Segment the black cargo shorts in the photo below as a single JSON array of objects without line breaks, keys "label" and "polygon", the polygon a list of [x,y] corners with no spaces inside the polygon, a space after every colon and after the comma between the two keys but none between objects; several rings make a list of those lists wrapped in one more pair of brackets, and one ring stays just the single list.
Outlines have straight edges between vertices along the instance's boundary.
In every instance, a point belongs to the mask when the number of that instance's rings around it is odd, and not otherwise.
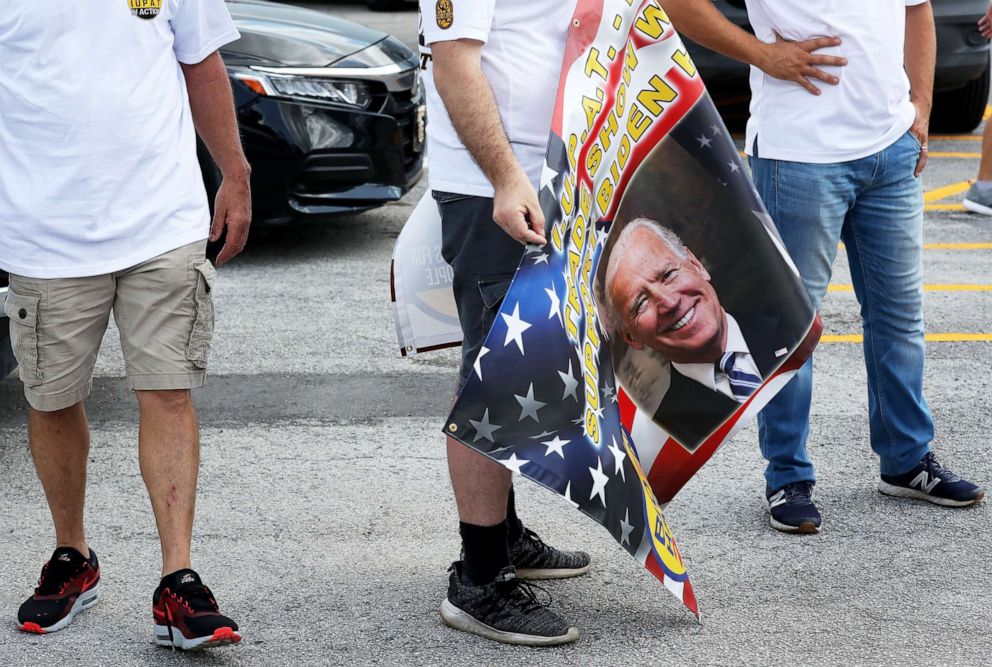
[{"label": "black cargo shorts", "polygon": [[488,197],[432,191],[440,212],[442,224],[442,257],[453,267],[453,289],[463,336],[462,357],[459,381],[459,391],[465,383],[486,337],[495,320],[502,302],[525,250],[525,246],[507,234],[493,220],[493,199]]}]

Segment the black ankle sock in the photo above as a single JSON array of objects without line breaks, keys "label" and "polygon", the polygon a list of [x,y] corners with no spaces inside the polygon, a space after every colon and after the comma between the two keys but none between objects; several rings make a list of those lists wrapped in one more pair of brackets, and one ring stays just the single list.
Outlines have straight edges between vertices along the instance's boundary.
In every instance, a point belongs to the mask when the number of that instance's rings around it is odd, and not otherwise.
[{"label": "black ankle sock", "polygon": [[508,496],[506,517],[507,529],[507,536],[508,544],[512,545],[516,543],[522,535],[523,527],[521,520],[518,518],[515,507],[515,497],[512,485]]},{"label": "black ankle sock", "polygon": [[502,569],[511,564],[507,544],[507,522],[505,521],[493,526],[481,526],[460,522],[459,526],[463,545],[463,573],[471,581],[477,584],[486,584],[492,582]]}]

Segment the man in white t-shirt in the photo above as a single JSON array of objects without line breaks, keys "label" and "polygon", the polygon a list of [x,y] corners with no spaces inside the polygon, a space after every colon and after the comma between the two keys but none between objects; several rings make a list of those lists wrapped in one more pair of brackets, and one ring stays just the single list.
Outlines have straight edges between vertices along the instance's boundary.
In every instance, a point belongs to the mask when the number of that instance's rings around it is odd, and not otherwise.
[{"label": "man in white t-shirt", "polygon": [[[7,0],[0,15],[0,256],[0,267],[11,274],[5,312],[10,317],[11,337],[29,407],[29,442],[54,522],[57,544],[33,595],[19,608],[19,629],[44,634],[65,628],[77,613],[98,602],[101,572],[96,554],[87,543],[83,522],[89,431],[83,403],[91,388],[94,363],[112,311],[120,331],[128,381],[140,404],[139,459],[162,543],[162,578],[152,597],[156,644],[186,649],[238,643],[238,624],[220,613],[214,597],[191,566],[190,549],[199,456],[198,424],[189,389],[203,385],[214,316],[210,293],[216,272],[205,256],[206,241],[228,234],[217,260],[220,266],[243,249],[250,221],[249,168],[241,149],[229,80],[217,49],[239,36],[222,0],[158,0],[58,3],[42,0]],[[196,154],[194,125],[223,176],[212,222]]]},{"label": "man in white t-shirt", "polygon": [[[453,286],[464,335],[460,385],[467,379],[524,251],[524,243],[544,243],[544,222],[536,191],[546,151],[565,41],[576,2],[548,0],[421,0],[421,46],[428,105],[428,149],[430,157],[430,184],[442,218],[442,255],[453,268]],[[452,627],[511,644],[550,645],[574,641],[579,633],[548,608],[536,604],[524,578],[561,578],[582,575],[590,567],[587,553],[555,550],[522,525],[515,512],[510,470],[450,438],[447,442],[448,463],[459,515],[463,557],[452,566],[448,594],[441,608],[442,619]]]},{"label": "man in white t-shirt", "polygon": [[[967,506],[983,499],[986,491],[942,468],[930,450],[934,424],[922,392],[925,347],[922,304],[922,190],[919,176],[925,166],[936,46],[933,16],[928,0],[836,0],[826,12],[818,4],[795,0],[746,0],[754,36],[733,25],[707,0],[663,0],[678,30],[708,47],[751,64],[752,99],[746,141],[755,184],[799,270],[817,309],[825,295],[839,241],[845,244],[856,294],[862,308],[871,445],[880,459],[879,490],[884,494],[920,499],[947,506]],[[767,460],[766,493],[773,527],[788,532],[818,532],[822,520],[811,496],[816,477],[806,450],[812,387],[812,358],[759,415],[759,440]]]}]

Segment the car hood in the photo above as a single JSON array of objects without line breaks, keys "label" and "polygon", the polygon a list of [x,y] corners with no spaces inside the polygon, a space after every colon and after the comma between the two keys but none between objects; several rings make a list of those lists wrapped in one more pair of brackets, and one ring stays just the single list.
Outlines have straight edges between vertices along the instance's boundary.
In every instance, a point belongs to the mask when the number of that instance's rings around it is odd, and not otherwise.
[{"label": "car hood", "polygon": [[261,0],[229,0],[227,6],[241,34],[240,39],[220,49],[228,65],[258,65],[304,67],[326,67],[385,39],[388,33],[376,30],[317,11]]}]

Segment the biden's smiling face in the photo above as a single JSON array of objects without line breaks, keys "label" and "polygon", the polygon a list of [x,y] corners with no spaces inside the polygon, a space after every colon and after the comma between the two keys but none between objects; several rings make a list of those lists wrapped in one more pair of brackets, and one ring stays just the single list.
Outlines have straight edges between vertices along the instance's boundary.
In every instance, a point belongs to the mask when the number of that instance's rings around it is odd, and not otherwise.
[{"label": "biden's smiling face", "polygon": [[691,252],[686,250],[687,258],[679,257],[661,237],[647,228],[642,227],[632,231],[620,257],[615,252],[609,261],[617,263],[612,280],[608,286],[608,296],[622,323],[621,331],[628,344],[637,349],[647,346],[677,363],[704,363],[718,360],[726,344],[726,318],[707,271]]}]

